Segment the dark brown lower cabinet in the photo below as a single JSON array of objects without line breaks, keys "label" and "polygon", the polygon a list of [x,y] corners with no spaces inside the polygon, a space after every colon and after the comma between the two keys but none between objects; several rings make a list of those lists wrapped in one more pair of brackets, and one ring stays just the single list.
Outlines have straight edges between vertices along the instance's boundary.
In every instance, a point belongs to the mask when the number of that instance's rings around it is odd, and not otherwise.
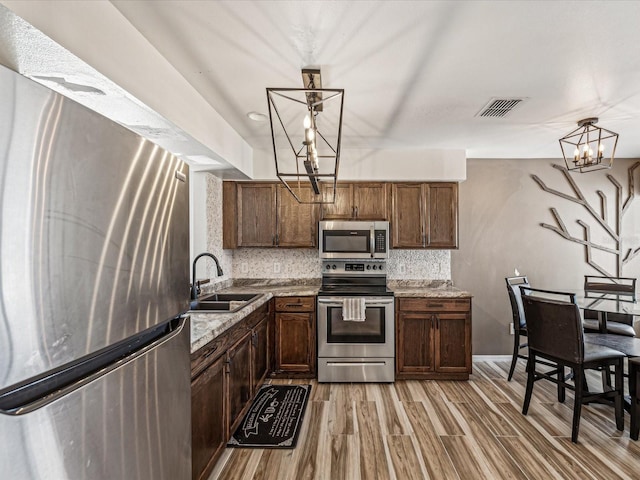
[{"label": "dark brown lower cabinet", "polygon": [[289,378],[314,378],[316,374],[316,333],[315,310],[315,297],[284,297],[275,299],[275,365],[271,376]]},{"label": "dark brown lower cabinet", "polygon": [[399,298],[397,302],[396,325],[396,379],[442,379],[467,380],[471,371],[471,298],[454,299]]},{"label": "dark brown lower cabinet", "polygon": [[206,480],[214,467],[230,436],[238,425],[270,368],[268,334],[272,320],[272,302],[268,302],[205,346],[192,354],[191,364],[192,372],[192,480]]},{"label": "dark brown lower cabinet", "polygon": [[191,404],[192,412],[197,412],[197,421],[192,421],[192,464],[193,480],[200,479],[200,474],[211,470],[215,461],[224,448],[227,440],[226,427],[226,411],[225,407],[226,389],[226,378],[225,373],[226,357],[224,356],[216,360],[193,380],[191,386]]},{"label": "dark brown lower cabinet", "polygon": [[252,337],[250,331],[235,345],[228,352],[228,394],[229,400],[228,405],[229,433],[235,431],[245,407],[252,397],[251,352],[251,345]]},{"label": "dark brown lower cabinet", "polygon": [[269,324],[268,319],[265,317],[252,331],[252,352],[253,378],[254,394],[255,394],[260,385],[263,383],[268,373],[269,367],[268,333]]}]

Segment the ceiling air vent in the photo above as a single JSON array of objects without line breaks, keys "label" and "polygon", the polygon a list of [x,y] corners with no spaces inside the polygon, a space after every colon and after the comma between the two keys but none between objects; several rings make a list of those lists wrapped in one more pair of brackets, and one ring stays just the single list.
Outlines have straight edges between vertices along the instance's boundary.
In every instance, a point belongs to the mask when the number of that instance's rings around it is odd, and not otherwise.
[{"label": "ceiling air vent", "polygon": [[515,108],[515,107],[525,100],[522,98],[500,99],[493,99],[489,100],[488,104],[475,116],[484,117],[504,117]]}]

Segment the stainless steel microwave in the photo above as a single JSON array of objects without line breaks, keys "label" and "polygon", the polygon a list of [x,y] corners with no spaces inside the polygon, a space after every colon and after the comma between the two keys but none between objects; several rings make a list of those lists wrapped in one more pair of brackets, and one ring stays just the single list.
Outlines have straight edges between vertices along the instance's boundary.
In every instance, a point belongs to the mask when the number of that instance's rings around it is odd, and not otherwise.
[{"label": "stainless steel microwave", "polygon": [[389,222],[385,221],[320,221],[319,226],[319,249],[320,259],[388,259],[389,237]]}]

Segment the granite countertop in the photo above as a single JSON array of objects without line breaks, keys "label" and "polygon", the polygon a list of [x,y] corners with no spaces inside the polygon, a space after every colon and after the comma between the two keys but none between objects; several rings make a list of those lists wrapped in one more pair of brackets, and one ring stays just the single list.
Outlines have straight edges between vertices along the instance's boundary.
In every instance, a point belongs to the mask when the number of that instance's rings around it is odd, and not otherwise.
[{"label": "granite countertop", "polygon": [[192,311],[188,312],[191,318],[191,353],[198,350],[243,319],[275,296],[316,296],[320,286],[320,279],[304,279],[294,282],[287,282],[269,279],[261,280],[241,280],[234,280],[233,286],[218,285],[224,287],[216,290],[219,293],[254,293],[263,295],[236,312],[230,313],[204,313],[200,311]]},{"label": "granite countertop", "polygon": [[389,280],[388,285],[389,289],[393,291],[396,297],[413,297],[436,298],[461,298],[472,297],[471,293],[454,287],[450,281],[429,280],[425,281],[419,280]]},{"label": "granite countertop", "polygon": [[191,319],[191,354],[204,346],[237,323],[271,299],[274,295],[267,293],[235,312],[231,313],[203,313],[200,311],[189,311],[188,314]]},{"label": "granite countertop", "polygon": [[[260,297],[235,313],[204,313],[197,311],[190,311],[191,323],[191,353],[197,351],[222,333],[227,330],[274,297],[297,296],[316,296],[320,287],[320,279],[299,279],[293,282],[280,279],[236,279],[231,286],[227,284],[219,285],[218,293],[251,293],[262,294]],[[394,280],[390,280],[388,285],[396,297],[453,298],[464,298],[472,296],[469,292],[456,288],[448,281]]]}]

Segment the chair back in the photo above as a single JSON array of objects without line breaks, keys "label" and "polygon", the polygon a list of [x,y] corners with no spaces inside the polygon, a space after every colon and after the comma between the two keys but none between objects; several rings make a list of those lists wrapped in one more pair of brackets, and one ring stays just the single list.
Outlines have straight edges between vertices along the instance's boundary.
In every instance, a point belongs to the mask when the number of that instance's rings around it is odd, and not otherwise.
[{"label": "chair back", "polygon": [[623,295],[631,297],[630,300],[636,301],[636,278],[624,277],[591,276],[590,276],[585,274],[584,289],[586,293],[605,293]]},{"label": "chair back", "polygon": [[505,278],[510,302],[511,306],[514,328],[526,328],[526,321],[522,303],[520,286],[528,287],[530,286],[526,276],[516,276],[514,277],[509,277]]},{"label": "chair back", "polygon": [[[533,350],[561,360],[573,363],[581,363],[584,359],[584,340],[582,322],[579,309],[575,302],[575,295],[558,292],[530,289],[523,289],[522,299],[524,311],[527,319],[528,339],[529,348]],[[554,298],[546,297],[541,295],[551,294]],[[559,300],[563,295],[566,300]]]},{"label": "chair back", "polygon": [[[623,296],[627,296],[629,301],[636,301],[636,278],[624,277],[590,276],[585,274],[584,290],[588,297],[590,293],[599,294],[614,294]],[[608,321],[623,323],[633,326],[633,315],[610,313],[608,316]],[[597,312],[589,310],[584,310],[584,318],[593,319],[598,318]]]}]

